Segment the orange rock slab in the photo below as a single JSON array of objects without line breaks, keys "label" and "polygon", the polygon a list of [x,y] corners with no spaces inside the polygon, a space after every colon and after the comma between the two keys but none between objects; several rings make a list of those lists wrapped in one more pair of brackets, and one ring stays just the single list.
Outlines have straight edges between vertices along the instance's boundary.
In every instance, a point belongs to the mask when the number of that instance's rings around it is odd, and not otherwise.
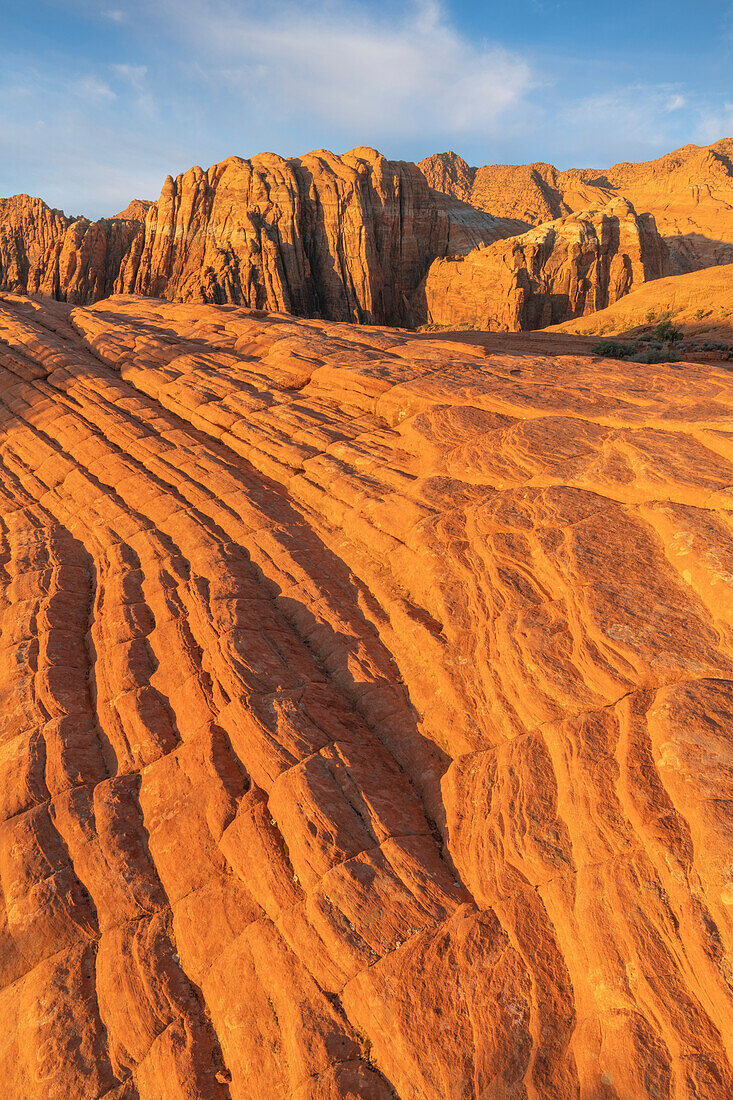
[{"label": "orange rock slab", "polygon": [[87,309],[0,297],[0,1008],[0,1081],[9,1095],[40,1098],[381,1100],[721,1098],[733,1090],[730,731],[733,714],[732,376],[717,367],[635,365],[570,354],[489,352],[479,346],[259,311],[116,296]]}]

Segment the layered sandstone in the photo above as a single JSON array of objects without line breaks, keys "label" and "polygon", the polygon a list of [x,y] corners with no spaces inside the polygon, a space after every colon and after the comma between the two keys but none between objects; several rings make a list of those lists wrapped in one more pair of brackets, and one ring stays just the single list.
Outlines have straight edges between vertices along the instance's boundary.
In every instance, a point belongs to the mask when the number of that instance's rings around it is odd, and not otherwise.
[{"label": "layered sandstone", "polygon": [[530,1100],[720,1100],[733,1092],[731,814],[733,385],[730,374],[707,367],[644,367],[579,356],[509,355],[413,335],[237,309],[115,298],[70,316],[65,306],[0,299],[0,686],[3,702],[0,736],[0,1079],[7,1094],[33,1100],[104,1096],[109,1100],[356,1100]]},{"label": "layered sandstone", "polygon": [[569,215],[521,235],[473,251],[463,258],[435,261],[416,297],[415,310],[426,322],[442,327],[466,326],[484,329],[511,331],[542,328],[601,309],[623,297],[639,283],[662,276],[667,262],[666,248],[650,215],[638,215],[624,200],[615,200],[602,208]]},{"label": "layered sandstone", "polygon": [[169,176],[158,202],[148,213],[143,234],[137,238],[117,282],[117,289],[179,301],[228,302],[338,320],[391,323],[410,320],[409,300],[434,258],[463,252],[516,231],[516,227],[431,190],[415,164],[388,161],[373,149],[358,148],[340,157],[323,150],[290,160],[268,153],[246,160],[235,156],[204,171],[197,167],[174,180]]},{"label": "layered sandstone", "polygon": [[204,171],[197,166],[174,180],[168,176],[157,204],[134,199],[117,217],[96,222],[70,218],[25,195],[0,201],[0,287],[14,292],[43,295],[83,305],[104,298],[115,289],[174,300],[241,304],[339,320],[391,323],[410,322],[409,300],[434,258],[457,254],[524,229],[523,225],[493,217],[450,196],[432,191],[414,164],[388,161],[374,150],[363,148],[339,157],[324,150],[288,160],[266,153],[249,160],[233,157]]},{"label": "layered sandstone", "polygon": [[124,260],[136,235],[140,232],[139,209],[133,214],[129,209],[115,218],[92,222],[82,217],[69,219],[61,211],[49,208],[42,200],[25,195],[18,195],[0,200],[0,287],[17,293],[38,294],[73,303],[87,303],[110,295]]},{"label": "layered sandstone", "polygon": [[517,218],[535,225],[624,196],[638,211],[651,213],[670,250],[674,271],[678,273],[733,262],[733,139],[724,139],[707,147],[689,145],[651,162],[617,164],[608,170],[574,169],[562,172],[543,162],[529,165],[488,165],[473,169],[453,153],[438,154],[419,163],[430,185],[500,217]]},{"label": "layered sandstone", "polygon": [[668,320],[687,337],[694,337],[704,341],[727,341],[733,344],[733,264],[669,277],[636,287],[627,297],[611,306],[583,319],[581,323],[570,321],[556,327],[553,331],[591,335],[617,335],[651,329],[661,321]]}]

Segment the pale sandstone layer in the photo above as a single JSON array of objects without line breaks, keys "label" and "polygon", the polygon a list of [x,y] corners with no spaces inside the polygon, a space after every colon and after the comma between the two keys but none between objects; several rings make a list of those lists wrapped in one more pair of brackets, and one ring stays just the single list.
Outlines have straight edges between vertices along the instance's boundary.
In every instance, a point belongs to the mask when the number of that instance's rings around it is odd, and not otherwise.
[{"label": "pale sandstone layer", "polygon": [[621,298],[641,282],[659,278],[665,271],[669,255],[650,215],[638,215],[626,201],[617,199],[600,208],[568,215],[518,236],[476,249],[464,257],[434,261],[415,298],[415,312],[423,321],[443,327],[462,325],[504,331],[539,329],[600,310]]},{"label": "pale sandstone layer", "polygon": [[640,367],[584,357],[499,354],[407,334],[217,307],[117,298],[69,314],[66,306],[0,298],[0,818],[0,1083],[22,1099],[461,1100],[718,1100],[733,1093],[731,724],[733,720],[733,376],[707,367]]},{"label": "pale sandstone layer", "polygon": [[527,165],[488,165],[473,169],[454,153],[438,154],[419,163],[432,187],[458,197],[477,208],[487,210],[499,217],[516,218],[535,225],[624,196],[638,211],[651,212],[669,247],[674,271],[678,273],[733,262],[733,139],[727,138],[705,147],[689,145],[651,162],[617,164],[607,170],[577,169],[558,171],[554,166],[542,163]]},{"label": "pale sandstone layer", "polygon": [[661,279],[635,288],[626,298],[581,321],[570,321],[554,327],[550,331],[588,334],[617,335],[632,331],[651,329],[662,319],[667,318],[688,337],[695,337],[703,341],[733,341],[733,264]]}]

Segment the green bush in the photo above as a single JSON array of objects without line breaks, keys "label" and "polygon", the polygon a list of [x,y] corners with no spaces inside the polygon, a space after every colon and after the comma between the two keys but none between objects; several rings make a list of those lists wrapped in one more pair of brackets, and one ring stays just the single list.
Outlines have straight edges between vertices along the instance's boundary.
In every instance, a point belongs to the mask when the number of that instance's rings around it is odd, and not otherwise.
[{"label": "green bush", "polygon": [[668,317],[656,325],[653,336],[658,340],[665,343],[672,343],[680,341],[683,337],[683,331],[674,327],[669,319]]},{"label": "green bush", "polygon": [[649,364],[675,362],[679,359],[670,348],[669,344],[665,346],[646,347],[639,343],[632,343],[620,341],[606,340],[593,346],[593,353],[600,356],[633,362]]}]

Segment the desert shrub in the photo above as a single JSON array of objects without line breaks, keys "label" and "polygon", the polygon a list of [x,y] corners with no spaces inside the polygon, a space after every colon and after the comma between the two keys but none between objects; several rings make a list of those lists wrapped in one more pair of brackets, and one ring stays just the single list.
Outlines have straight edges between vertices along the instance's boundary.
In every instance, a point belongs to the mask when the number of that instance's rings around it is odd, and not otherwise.
[{"label": "desert shrub", "polygon": [[645,346],[640,343],[632,343],[620,341],[602,341],[593,347],[594,354],[610,358],[648,364],[677,362],[678,358],[671,349],[669,344],[664,345],[660,343]]},{"label": "desert shrub", "polygon": [[674,327],[669,318],[666,318],[655,326],[653,335],[658,340],[667,343],[673,343],[682,339],[683,335],[682,330]]},{"label": "desert shrub", "polygon": [[594,354],[608,358],[625,359],[630,359],[639,350],[637,345],[620,341],[604,340],[593,346],[592,350]]}]

